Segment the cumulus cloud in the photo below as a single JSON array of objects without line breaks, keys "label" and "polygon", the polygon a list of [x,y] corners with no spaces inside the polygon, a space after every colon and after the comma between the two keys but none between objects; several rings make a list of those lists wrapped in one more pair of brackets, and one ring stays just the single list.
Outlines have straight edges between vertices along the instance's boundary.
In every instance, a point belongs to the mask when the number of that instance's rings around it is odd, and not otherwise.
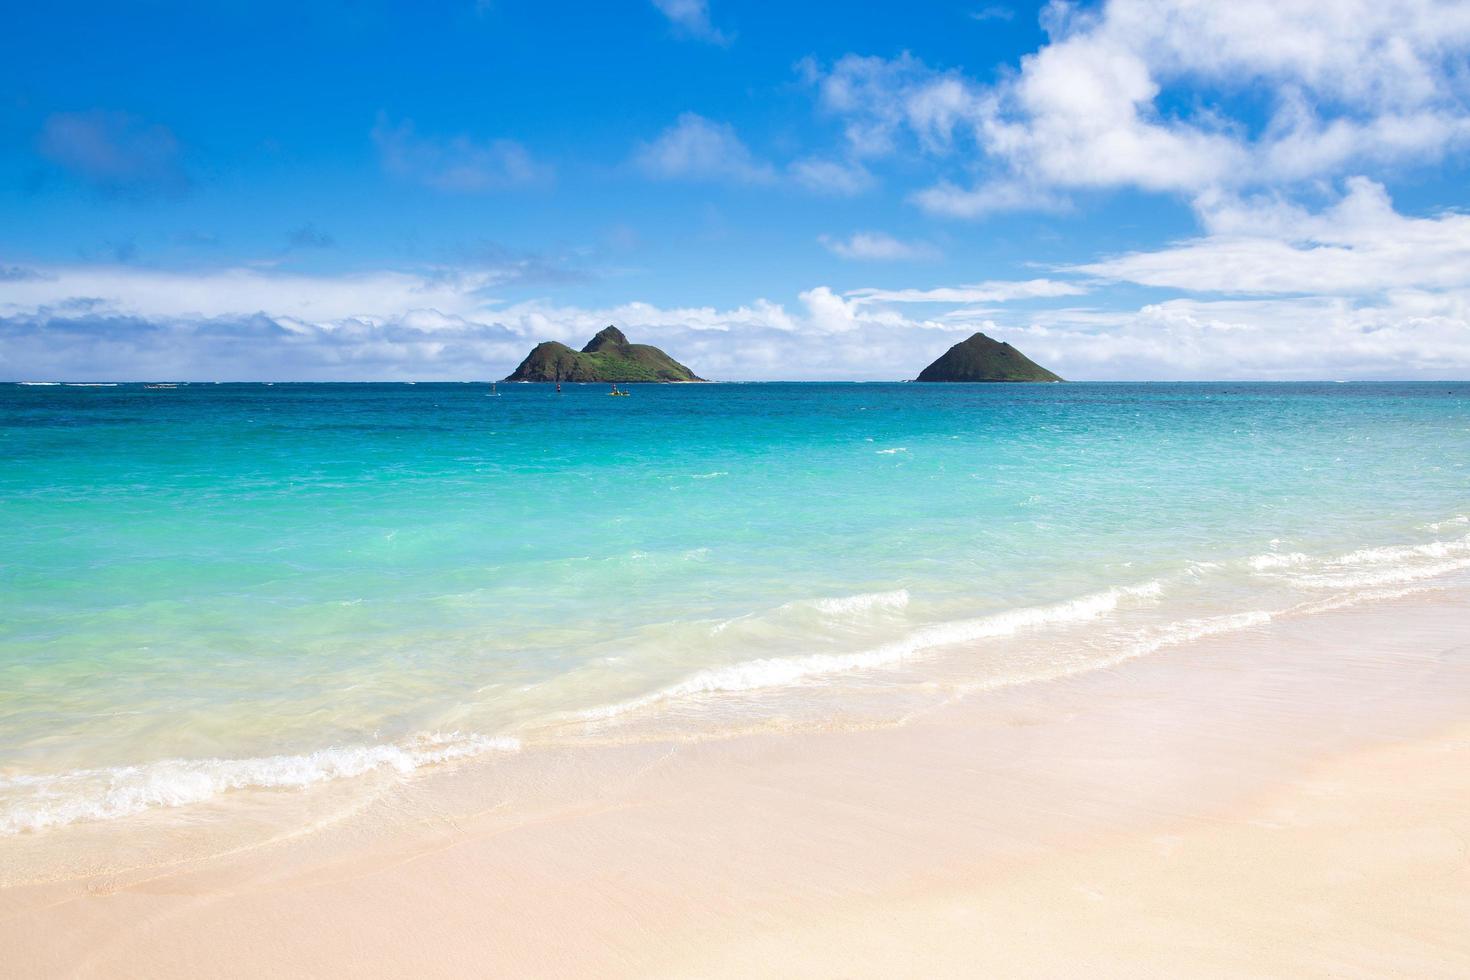
[{"label": "cumulus cloud", "polygon": [[958,71],[937,72],[906,52],[893,60],[847,54],[827,70],[809,58],[797,67],[804,79],[816,88],[819,109],[842,120],[847,150],[857,158],[884,156],[895,151],[905,135],[916,138],[923,149],[937,154],[950,150],[957,127],[974,125],[982,93]]},{"label": "cumulus cloud", "polygon": [[[952,70],[935,70],[907,53],[891,59],[847,55],[826,68],[808,61],[802,71],[817,89],[819,107],[841,119],[850,151],[868,158],[909,148],[949,163],[956,173],[914,197],[917,204],[935,213],[969,217],[1036,204],[1055,207],[1057,194],[1076,189],[1123,187],[1190,195],[1218,189],[1249,190],[1337,175],[1362,163],[1429,162],[1470,141],[1470,76],[1463,67],[1470,44],[1470,7],[1427,0],[1346,0],[1326,6],[1302,0],[1240,0],[1225,5],[1176,0],[1113,0],[1094,10],[1053,3],[1044,17],[1050,40],[991,85]],[[1252,107],[1232,116],[1231,106]]]},{"label": "cumulus cloud", "polygon": [[381,113],[370,133],[383,167],[390,174],[441,191],[455,193],[478,193],[548,183],[553,177],[552,167],[535,160],[523,145],[511,139],[479,141],[462,134],[445,139],[420,136],[409,119],[393,124]]},{"label": "cumulus cloud", "polygon": [[733,36],[719,30],[712,23],[707,0],[652,0],[653,4],[670,22],[680,35],[723,46],[733,42]]},{"label": "cumulus cloud", "polygon": [[654,140],[638,147],[632,161],[644,174],[652,178],[749,184],[771,184],[777,179],[776,171],[770,164],[755,157],[729,124],[717,122],[687,111]]},{"label": "cumulus cloud", "polygon": [[[1172,298],[1130,310],[1101,308],[979,309],[971,304],[1073,298],[1086,285],[1045,279],[922,289],[836,291],[822,285],[800,292],[791,305],[760,299],[735,307],[665,307],[641,301],[593,308],[537,301],[506,304],[488,295],[494,274],[377,272],[348,276],[305,276],[255,268],[174,274],[133,267],[46,267],[8,286],[0,303],[0,366],[14,379],[220,378],[265,379],[480,379],[504,376],[534,343],[550,338],[577,345],[610,322],[719,380],[909,378],[946,348],[976,330],[1014,343],[1040,362],[1076,379],[1454,377],[1470,372],[1470,289],[1396,288],[1372,297]],[[917,318],[904,311],[911,304],[935,304],[935,315]]]},{"label": "cumulus cloud", "polygon": [[959,338],[961,329],[940,320],[916,320],[886,309],[870,309],[821,285],[800,293],[792,307],[762,299],[733,308],[667,307],[641,302],[589,308],[534,301],[506,304],[486,295],[491,276],[380,272],[346,276],[306,276],[256,268],[175,274],[125,266],[45,268],[0,299],[0,364],[17,379],[60,377],[82,379],[166,377],[287,379],[480,378],[504,376],[535,342],[554,339],[577,345],[611,322],[719,379],[844,378],[872,376],[875,363],[904,377]]},{"label": "cumulus cloud", "polygon": [[868,231],[854,233],[846,238],[834,238],[830,236],[820,236],[819,241],[832,253],[846,259],[862,261],[906,261],[933,260],[941,257],[940,250],[931,243],[923,241],[903,241],[885,233]]},{"label": "cumulus cloud", "polygon": [[1136,311],[1056,310],[1034,314],[1027,324],[1015,327],[1009,338],[1033,357],[1070,378],[1188,380],[1265,379],[1269,380],[1436,379],[1463,378],[1470,369],[1470,305],[1464,292],[1455,295],[1406,292],[1375,302],[1338,297],[1314,297],[1209,301],[1184,298],[1146,305]]},{"label": "cumulus cloud", "polygon": [[[1208,194],[1196,202],[1206,234],[1191,240],[1062,268],[1063,278],[983,281],[960,285],[846,290],[816,284],[786,303],[761,298],[733,307],[667,307],[639,301],[590,308],[536,300],[509,304],[493,295],[498,286],[527,280],[537,260],[495,248],[437,269],[312,276],[261,267],[168,272],[126,265],[0,265],[0,366],[15,379],[135,377],[374,378],[482,378],[504,376],[533,343],[550,338],[579,345],[608,322],[666,349],[707,376],[728,379],[907,377],[975,329],[1012,342],[1067,378],[1459,378],[1470,372],[1470,215],[1453,211],[1417,217],[1398,213],[1381,185],[1357,177],[1328,205],[1311,211],[1276,195]],[[1128,306],[1109,295],[1114,283],[1186,294]],[[883,235],[841,241],[883,251]]]},{"label": "cumulus cloud", "polygon": [[1103,279],[1196,292],[1266,294],[1364,295],[1394,289],[1470,289],[1470,215],[1453,211],[1433,217],[1408,217],[1397,213],[1383,186],[1361,177],[1348,180],[1346,193],[1333,205],[1315,214],[1278,197],[1240,198],[1212,193],[1196,203],[1208,235],[1155,250],[1136,252],[1072,267],[1071,271]]},{"label": "cumulus cloud", "polygon": [[65,172],[106,196],[135,197],[181,193],[188,189],[190,182],[183,165],[180,144],[169,128],[122,112],[94,110],[51,114],[45,121],[37,142],[40,154]]}]

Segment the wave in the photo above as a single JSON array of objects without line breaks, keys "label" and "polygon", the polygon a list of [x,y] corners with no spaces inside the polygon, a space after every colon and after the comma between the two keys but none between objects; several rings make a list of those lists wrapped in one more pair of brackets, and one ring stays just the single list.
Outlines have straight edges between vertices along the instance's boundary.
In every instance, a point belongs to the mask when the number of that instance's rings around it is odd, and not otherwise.
[{"label": "wave", "polygon": [[1326,588],[1330,589],[1372,587],[1408,583],[1436,577],[1470,567],[1470,557],[1416,566],[1382,568],[1350,572],[1333,571],[1317,574],[1292,575],[1291,580],[1293,584],[1309,588]]},{"label": "wave", "polygon": [[799,600],[787,603],[765,613],[749,613],[719,622],[710,627],[710,635],[718,635],[736,624],[756,620],[764,616],[777,617],[814,611],[829,619],[862,618],[873,612],[902,610],[909,604],[910,594],[906,588],[891,591],[872,593],[862,593],[846,596]]},{"label": "wave", "polygon": [[1279,613],[1262,610],[1251,610],[1242,612],[1182,621],[1168,624],[1155,630],[1153,634],[1129,648],[1127,654],[1111,662],[1120,662],[1156,652],[1167,647],[1185,644],[1219,634],[1265,625],[1272,621]]},{"label": "wave", "polygon": [[1245,560],[1247,565],[1254,570],[1261,571],[1298,566],[1309,563],[1313,560],[1309,555],[1300,552],[1278,553],[1273,552],[1252,556]]},{"label": "wave", "polygon": [[[1363,548],[1332,557],[1316,557],[1300,552],[1260,554],[1246,559],[1246,563],[1254,572],[1280,579],[1293,586],[1310,589],[1371,587],[1407,583],[1435,577],[1470,567],[1470,534],[1458,539],[1411,544]],[[1444,527],[1456,522],[1440,522]]]},{"label": "wave", "polygon": [[979,618],[923,627],[903,639],[862,651],[844,654],[816,654],[786,658],[764,658],[700,670],[675,683],[642,696],[578,712],[573,717],[587,721],[606,720],[664,702],[705,694],[738,693],[790,686],[814,677],[893,667],[930,649],[1012,635],[1025,630],[1095,619],[1113,611],[1127,599],[1154,599],[1163,591],[1161,582],[1151,581],[1139,585],[1114,588],[1056,604],[1015,609]]},{"label": "wave", "polygon": [[[397,743],[336,746],[309,753],[248,758],[168,759],[138,765],[77,770],[61,774],[0,776],[0,834],[16,834],[84,821],[117,819],[151,809],[187,806],[239,789],[296,789],[378,771],[408,773],[426,765],[493,752],[514,752],[522,745],[516,737],[453,733],[422,734]],[[1374,587],[1408,585],[1470,567],[1470,536],[1450,540],[1361,548],[1331,557],[1276,551],[1222,563],[1196,562],[1171,581],[1174,590],[1194,594],[1190,581],[1226,568],[1233,583],[1244,567],[1265,581],[1315,592],[1296,605],[1267,611],[1259,609],[1164,623],[1139,630],[1124,630],[1126,617],[1108,625],[1108,642],[1084,656],[1054,658],[1051,664],[1037,663],[1031,672],[1003,674],[960,686],[963,690],[980,690],[1048,680],[1101,669],[1210,636],[1265,625],[1279,616],[1313,612],[1419,589],[1371,594]],[[598,722],[667,704],[711,695],[742,694],[792,687],[832,676],[892,669],[935,650],[1101,619],[1123,608],[1157,599],[1166,591],[1160,580],[1084,594],[1069,601],[1010,609],[985,616],[917,627],[898,639],[852,651],[758,658],[696,670],[648,693],[556,717],[561,721]],[[880,621],[887,629],[899,626],[912,598],[907,589],[798,600],[754,616],[790,616],[788,625],[835,634],[845,626],[857,631]],[[715,633],[752,615],[714,626]],[[1464,526],[1459,517],[1442,525]]]},{"label": "wave", "polygon": [[1200,639],[1268,624],[1280,614],[1263,610],[1250,611],[1179,621],[1151,630],[1134,643],[1123,646],[1111,655],[1060,665],[1023,674],[994,677],[955,686],[961,695],[1032,683],[1051,681],[1112,667],[1146,656],[1171,646],[1182,645]]},{"label": "wave", "polygon": [[430,764],[498,751],[511,753],[521,748],[518,738],[464,734],[424,733],[404,743],[334,747],[305,754],[236,759],[167,759],[139,765],[80,770],[54,775],[0,777],[0,833],[11,834],[60,826],[84,820],[109,820],[160,807],[175,807],[202,802],[226,792],[241,789],[295,789],[384,769],[407,773]]},{"label": "wave", "polygon": [[910,601],[910,594],[905,588],[886,592],[857,594],[848,596],[811,600],[808,605],[824,615],[833,616],[846,616],[884,609],[902,609],[907,607]]}]

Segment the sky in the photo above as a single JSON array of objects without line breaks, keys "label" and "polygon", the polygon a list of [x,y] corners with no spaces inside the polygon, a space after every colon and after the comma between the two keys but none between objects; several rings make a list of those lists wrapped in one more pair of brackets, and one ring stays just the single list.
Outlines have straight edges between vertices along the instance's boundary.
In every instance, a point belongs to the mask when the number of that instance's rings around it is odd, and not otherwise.
[{"label": "sky", "polygon": [[1470,5],[1458,0],[1115,0],[1103,3],[786,3],[728,0],[244,2],[57,3],[12,5],[0,36],[0,378],[15,380],[471,380],[504,377],[539,340],[581,344],[609,323],[717,380],[900,380],[977,330],[1008,342],[1071,380],[1470,378]]}]

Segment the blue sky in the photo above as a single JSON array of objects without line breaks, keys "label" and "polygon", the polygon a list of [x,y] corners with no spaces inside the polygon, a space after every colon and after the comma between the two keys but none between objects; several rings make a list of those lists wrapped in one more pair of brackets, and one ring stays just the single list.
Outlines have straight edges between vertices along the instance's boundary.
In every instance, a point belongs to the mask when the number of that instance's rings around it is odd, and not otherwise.
[{"label": "blue sky", "polygon": [[1453,3],[1134,0],[1101,4],[770,4],[715,0],[638,0],[580,5],[470,0],[458,3],[44,5],[11,11],[0,55],[0,378],[480,379],[501,376],[539,339],[579,343],[610,321],[718,379],[906,377],[975,329],[1009,341],[1071,378],[1421,378],[1470,376],[1470,219],[1463,214],[1470,135],[1470,11]]}]

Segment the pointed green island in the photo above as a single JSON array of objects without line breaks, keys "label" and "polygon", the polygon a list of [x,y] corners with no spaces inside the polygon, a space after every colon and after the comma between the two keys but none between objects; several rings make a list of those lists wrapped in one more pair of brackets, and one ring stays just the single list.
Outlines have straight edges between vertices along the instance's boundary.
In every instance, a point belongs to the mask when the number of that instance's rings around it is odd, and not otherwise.
[{"label": "pointed green island", "polygon": [[591,382],[614,383],[645,382],[692,382],[703,381],[688,368],[654,346],[630,343],[620,330],[610,325],[601,331],[578,352],[559,342],[544,342],[536,346],[505,381],[510,382]]},{"label": "pointed green island", "polygon": [[916,380],[920,382],[1060,382],[1064,379],[1032,361],[1008,343],[998,342],[981,333],[977,333],[966,340],[955,345],[921,372]]}]

